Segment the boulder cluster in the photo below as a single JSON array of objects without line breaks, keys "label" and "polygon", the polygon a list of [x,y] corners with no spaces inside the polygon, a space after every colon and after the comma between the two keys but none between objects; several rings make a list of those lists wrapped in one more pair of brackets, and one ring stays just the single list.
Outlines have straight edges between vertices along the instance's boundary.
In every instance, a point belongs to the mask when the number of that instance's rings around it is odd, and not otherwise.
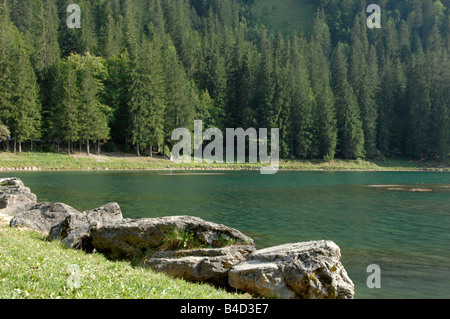
[{"label": "boulder cluster", "polygon": [[291,299],[352,299],[354,295],[354,285],[340,261],[341,257],[340,249],[333,241],[319,241],[290,244],[258,250],[256,249],[254,240],[238,230],[190,216],[175,216],[158,218],[124,219],[119,203],[110,203],[96,209],[81,212],[63,203],[38,203],[36,195],[18,178],[0,179],[0,212],[13,216],[10,227],[25,227],[48,235],[49,240],[60,240],[68,249],[80,249],[90,253],[100,253],[112,260],[128,260],[136,266],[144,267],[189,281],[207,283],[218,287],[246,292],[256,297]]}]

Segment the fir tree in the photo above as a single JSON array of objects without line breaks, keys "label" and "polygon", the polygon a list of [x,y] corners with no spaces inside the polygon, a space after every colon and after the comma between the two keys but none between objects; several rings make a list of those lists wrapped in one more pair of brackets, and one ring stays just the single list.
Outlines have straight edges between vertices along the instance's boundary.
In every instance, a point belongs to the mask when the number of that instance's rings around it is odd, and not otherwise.
[{"label": "fir tree", "polygon": [[131,85],[130,116],[132,123],[132,131],[131,129],[132,142],[136,147],[137,155],[140,156],[140,150],[148,147],[150,155],[152,154],[152,146],[157,145],[162,143],[164,139],[164,113],[165,109],[164,98],[164,88],[162,62],[162,57],[158,46],[144,41],[139,51],[138,58],[135,62],[131,77],[132,84]]},{"label": "fir tree", "polygon": [[330,72],[329,63],[325,55],[321,46],[317,42],[312,42],[310,46],[310,76],[312,88],[314,96],[313,117],[314,125],[314,138],[312,148],[312,157],[317,157],[332,160],[336,154],[337,138],[336,114],[334,104],[334,98],[330,83]]},{"label": "fir tree", "polygon": [[364,156],[364,134],[360,117],[360,111],[357,99],[348,81],[347,76],[348,71],[346,54],[344,45],[339,42],[333,54],[333,85],[336,101],[335,105],[337,110],[338,139],[339,151],[346,159],[355,159]]}]

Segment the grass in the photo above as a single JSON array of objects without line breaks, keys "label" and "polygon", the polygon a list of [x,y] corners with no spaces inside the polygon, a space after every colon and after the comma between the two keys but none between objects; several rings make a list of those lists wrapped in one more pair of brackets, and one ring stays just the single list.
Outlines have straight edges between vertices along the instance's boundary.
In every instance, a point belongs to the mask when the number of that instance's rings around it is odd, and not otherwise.
[{"label": "grass", "polygon": [[[68,155],[55,153],[25,153],[15,154],[4,152],[0,152],[0,171],[23,170],[45,170],[49,171],[56,170],[166,170],[168,165],[174,170],[260,170],[261,164],[240,164],[234,163],[214,164],[174,163],[160,158],[138,157],[133,157],[128,155],[114,154],[107,154],[100,156],[93,155],[87,156],[83,154]],[[314,160],[284,160],[280,161],[280,170],[315,171],[315,170],[324,171],[396,171],[427,170],[450,171],[450,164],[437,163],[430,161],[411,161],[403,159],[389,159],[384,161],[348,160],[343,160],[337,159],[332,161]]]},{"label": "grass", "polygon": [[194,233],[180,230],[176,228],[174,228],[165,233],[165,237],[161,245],[162,246],[157,247],[157,250],[163,250],[161,251],[172,250],[187,250],[199,248],[207,248],[203,242],[196,238]]},{"label": "grass", "polygon": [[[65,249],[59,242],[48,242],[44,235],[31,231],[10,228],[4,224],[0,228],[0,299],[245,299],[251,296],[224,291],[205,284],[190,283],[142,268],[133,268],[129,262],[113,262],[106,259],[102,254],[87,254],[81,251]],[[77,281],[80,287],[73,285]]]}]

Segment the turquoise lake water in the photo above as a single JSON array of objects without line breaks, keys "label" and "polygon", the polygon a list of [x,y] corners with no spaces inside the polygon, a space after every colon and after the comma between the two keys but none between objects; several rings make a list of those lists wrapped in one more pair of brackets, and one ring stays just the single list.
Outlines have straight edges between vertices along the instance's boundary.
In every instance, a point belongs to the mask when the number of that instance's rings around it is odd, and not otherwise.
[{"label": "turquoise lake water", "polygon": [[[2,173],[0,177],[18,176],[38,197],[38,201],[64,202],[79,210],[92,209],[112,201],[120,203],[125,218],[161,217],[171,215],[191,215],[238,229],[255,239],[258,248],[310,240],[334,240],[341,248],[343,264],[355,284],[356,298],[450,298],[450,173],[418,172],[280,172],[274,175],[262,175],[257,172],[173,172],[169,171],[141,172],[64,172]],[[368,277],[367,268],[371,263],[381,266],[381,289],[369,289],[365,283]]]}]

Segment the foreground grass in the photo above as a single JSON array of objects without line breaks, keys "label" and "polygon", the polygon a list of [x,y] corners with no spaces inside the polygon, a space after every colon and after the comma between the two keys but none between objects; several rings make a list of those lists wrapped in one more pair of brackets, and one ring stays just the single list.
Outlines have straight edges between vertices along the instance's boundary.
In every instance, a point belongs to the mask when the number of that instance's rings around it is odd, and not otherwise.
[{"label": "foreground grass", "polygon": [[[86,254],[80,251],[65,249],[59,242],[47,242],[44,236],[35,232],[14,229],[2,224],[0,228],[0,299],[51,299],[55,298],[70,299],[240,299],[249,298],[248,295],[236,294],[216,289],[211,286],[190,283],[180,280],[173,279],[163,274],[156,273],[150,270],[139,268],[133,268],[128,262],[113,262],[108,260],[100,254]],[[81,286],[77,289],[69,287],[68,280],[71,275],[68,271],[70,265],[77,265],[80,270],[79,277]]]},{"label": "foreground grass", "polygon": [[[214,164],[174,163],[160,158],[138,157],[133,157],[128,155],[108,154],[100,156],[93,155],[87,156],[83,154],[71,155],[52,153],[25,153],[15,154],[4,152],[0,152],[0,170],[69,170],[165,170],[169,165],[171,169],[183,169],[202,170],[213,169],[236,170],[240,169],[249,170],[259,170],[262,164],[230,164],[226,163],[222,164]],[[310,160],[285,160],[280,161],[280,170],[287,170],[310,171],[316,170],[335,171],[353,170],[372,171],[395,171],[418,170],[429,170],[450,171],[450,165],[428,161],[412,161],[401,159],[397,160],[393,159],[382,161],[350,160],[341,160],[337,159],[332,161]]]}]

